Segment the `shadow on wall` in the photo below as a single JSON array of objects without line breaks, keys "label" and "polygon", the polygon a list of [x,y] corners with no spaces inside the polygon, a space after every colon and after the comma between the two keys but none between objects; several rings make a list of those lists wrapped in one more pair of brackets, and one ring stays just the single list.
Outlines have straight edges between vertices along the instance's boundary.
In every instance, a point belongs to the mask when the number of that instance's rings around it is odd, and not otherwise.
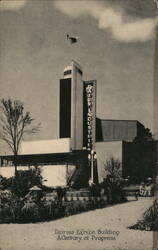
[{"label": "shadow on wall", "polygon": [[102,128],[101,123],[101,119],[97,118],[96,119],[96,142],[104,141],[103,140]]}]

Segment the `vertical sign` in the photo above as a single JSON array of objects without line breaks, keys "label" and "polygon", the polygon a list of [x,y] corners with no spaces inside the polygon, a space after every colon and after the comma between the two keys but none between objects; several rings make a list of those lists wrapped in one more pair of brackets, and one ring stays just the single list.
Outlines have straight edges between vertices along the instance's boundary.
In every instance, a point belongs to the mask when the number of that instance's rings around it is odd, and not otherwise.
[{"label": "vertical sign", "polygon": [[88,151],[94,150],[95,146],[95,135],[96,117],[96,81],[94,80],[90,81],[85,81],[84,84],[84,122],[83,126],[84,132],[84,137],[83,139],[84,143],[84,147],[86,147]]}]

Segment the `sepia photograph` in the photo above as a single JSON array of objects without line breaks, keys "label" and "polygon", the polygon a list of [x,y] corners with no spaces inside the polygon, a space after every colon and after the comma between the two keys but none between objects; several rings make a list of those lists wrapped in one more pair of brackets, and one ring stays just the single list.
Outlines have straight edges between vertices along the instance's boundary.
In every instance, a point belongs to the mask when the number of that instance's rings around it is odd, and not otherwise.
[{"label": "sepia photograph", "polygon": [[0,250],[158,250],[158,64],[158,0],[0,0]]}]

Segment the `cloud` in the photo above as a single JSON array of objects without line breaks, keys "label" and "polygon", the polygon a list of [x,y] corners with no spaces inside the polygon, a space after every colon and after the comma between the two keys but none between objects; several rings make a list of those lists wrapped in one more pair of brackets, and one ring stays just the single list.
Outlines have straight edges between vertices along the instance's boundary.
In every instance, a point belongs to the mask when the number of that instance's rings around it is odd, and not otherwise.
[{"label": "cloud", "polygon": [[0,11],[7,10],[16,10],[14,11],[18,10],[24,6],[25,6],[26,2],[26,0],[1,0],[0,3]]},{"label": "cloud", "polygon": [[73,18],[78,18],[83,16],[88,15],[95,19],[97,21],[99,29],[104,29],[109,31],[114,39],[124,42],[133,42],[137,41],[144,42],[149,40],[153,37],[156,26],[158,23],[158,17],[148,18],[138,18],[127,15],[123,10],[114,8],[107,5],[107,6],[101,1],[76,1],[78,0],[72,1],[67,1],[54,1],[55,7],[63,13]]},{"label": "cloud", "polygon": [[[64,1],[58,0],[54,1],[52,0],[54,4],[54,6],[64,14],[65,14],[72,18],[77,18],[88,15],[96,20],[98,24],[98,28],[101,29],[108,30],[111,34],[112,38],[124,42],[133,42],[137,41],[144,42],[149,40],[153,37],[155,30],[156,26],[158,23],[158,17],[148,18],[138,18],[130,16],[121,9],[117,9],[112,6],[107,5],[108,1],[99,1],[69,0],[62,0]],[[0,0],[0,11],[7,10],[11,10],[15,11],[25,6],[27,0]]]}]

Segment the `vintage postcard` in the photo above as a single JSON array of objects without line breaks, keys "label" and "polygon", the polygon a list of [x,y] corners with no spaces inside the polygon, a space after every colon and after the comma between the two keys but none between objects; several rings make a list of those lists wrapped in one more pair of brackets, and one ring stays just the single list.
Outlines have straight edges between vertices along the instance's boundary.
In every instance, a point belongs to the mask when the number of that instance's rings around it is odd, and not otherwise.
[{"label": "vintage postcard", "polygon": [[158,0],[0,0],[0,250],[128,250],[158,250],[158,200],[157,195],[158,137]]}]

